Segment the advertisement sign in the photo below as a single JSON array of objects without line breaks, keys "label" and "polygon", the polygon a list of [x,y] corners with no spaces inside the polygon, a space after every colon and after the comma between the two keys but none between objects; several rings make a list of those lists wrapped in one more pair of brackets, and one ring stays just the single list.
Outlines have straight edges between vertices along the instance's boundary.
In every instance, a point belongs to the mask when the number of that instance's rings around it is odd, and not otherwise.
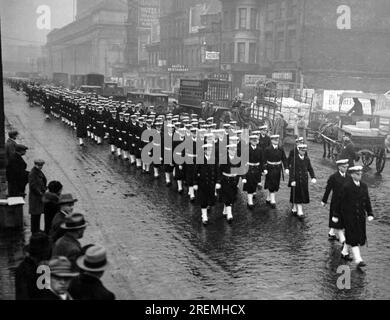
[{"label": "advertisement sign", "polygon": [[255,87],[257,82],[260,81],[262,81],[266,79],[266,75],[247,75],[247,74],[244,76],[243,83],[244,81],[243,85],[246,86],[251,87]]},{"label": "advertisement sign", "polygon": [[138,26],[141,28],[152,28],[153,24],[159,21],[160,11],[160,0],[139,0],[138,21]]},{"label": "advertisement sign", "polygon": [[168,68],[168,72],[187,72],[189,71],[188,66],[180,65],[172,65],[172,66]]},{"label": "advertisement sign", "polygon": [[207,51],[205,53],[205,57],[206,61],[212,61],[219,60],[219,56],[220,54],[219,52]]},{"label": "advertisement sign", "polygon": [[[360,91],[354,91],[334,90],[323,90],[323,97],[322,106],[323,110],[335,111],[338,112],[340,108],[339,104],[340,102],[340,97],[342,93],[347,92],[362,92]],[[354,103],[352,98],[347,98],[343,100],[341,107],[341,112],[347,112],[353,107]],[[363,114],[371,114],[371,104],[369,100],[363,99],[359,99],[363,107]]]},{"label": "advertisement sign", "polygon": [[284,81],[295,81],[293,72],[273,72],[272,74],[272,78],[273,80]]}]

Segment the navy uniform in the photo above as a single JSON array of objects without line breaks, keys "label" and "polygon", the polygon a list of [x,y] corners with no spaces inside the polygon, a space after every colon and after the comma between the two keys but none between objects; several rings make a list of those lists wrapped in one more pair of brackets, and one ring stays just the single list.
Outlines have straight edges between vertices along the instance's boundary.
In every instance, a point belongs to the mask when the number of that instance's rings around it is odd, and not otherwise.
[{"label": "navy uniform", "polygon": [[[149,133],[151,133],[153,121],[150,117],[146,121],[146,125],[144,129],[144,131],[149,131]],[[153,141],[153,137],[151,136],[147,139],[142,139],[142,149],[147,145]],[[150,164],[147,164],[143,162],[142,165],[143,173],[150,173]],[[149,156],[151,156],[151,153],[149,153]],[[142,153],[142,150],[141,151]]]},{"label": "navy uniform", "polygon": [[325,192],[322,201],[322,206],[325,206],[328,200],[330,194],[332,191],[332,195],[329,213],[329,226],[330,230],[328,234],[329,240],[337,240],[336,234],[340,242],[340,243],[344,244],[342,254],[342,258],[349,260],[348,248],[345,242],[344,228],[341,218],[336,222],[332,221],[336,210],[336,205],[339,201],[339,199],[341,192],[343,186],[350,177],[347,173],[349,159],[341,159],[335,162],[338,167],[338,171],[331,175],[328,179]]},{"label": "navy uniform", "polygon": [[258,144],[260,148],[264,151],[267,147],[271,146],[271,140],[269,136],[267,135],[267,131],[268,127],[265,125],[260,127],[259,128],[259,144]]},{"label": "navy uniform", "polygon": [[232,207],[236,200],[238,189],[238,184],[240,177],[239,173],[236,171],[241,167],[240,163],[234,165],[231,160],[237,157],[237,144],[231,144],[227,146],[228,152],[226,164],[219,163],[219,183],[217,183],[216,188],[220,189],[221,195],[222,200],[224,204],[224,209],[223,214],[225,215],[229,223],[233,220]]},{"label": "navy uniform", "polygon": [[[156,150],[159,150],[158,154],[159,160],[157,163],[153,162],[154,179],[158,179],[159,177],[159,170],[161,167],[162,160],[163,158],[163,154],[164,150],[162,148],[163,144],[162,140],[163,138],[163,134],[162,130],[163,122],[159,120],[155,122],[155,127],[156,131],[159,135],[160,139],[159,141],[153,141],[153,145]],[[154,156],[153,152],[152,154],[152,158]]]},{"label": "navy uniform", "polygon": [[195,170],[196,161],[197,155],[197,144],[204,145],[204,140],[203,140],[196,134],[201,130],[197,131],[196,129],[192,130],[192,134],[191,138],[186,140],[190,145],[189,147],[191,150],[190,152],[186,154],[185,173],[185,177],[186,183],[188,187],[188,193],[191,202],[194,202],[195,198],[194,182]]},{"label": "navy uniform", "polygon": [[202,218],[202,222],[205,226],[208,222],[208,214],[207,210],[211,207],[215,205],[216,201],[215,191],[217,182],[219,181],[219,170],[218,166],[215,162],[215,158],[212,154],[216,145],[210,144],[206,144],[201,147],[204,149],[205,156],[204,154],[203,164],[196,164],[194,168],[194,188],[199,191],[197,194],[201,208]]},{"label": "navy uniform", "polygon": [[110,144],[110,148],[111,154],[115,154],[116,148],[115,144],[116,144],[117,135],[116,128],[118,122],[117,111],[116,109],[113,109],[109,112],[111,113],[111,117],[109,118],[107,122],[107,126],[109,137],[108,143]]},{"label": "navy uniform", "polygon": [[[171,185],[171,180],[170,176],[173,171],[173,127],[175,127],[171,124],[167,124],[167,133],[164,132],[162,142],[162,152],[164,160],[164,166],[163,164],[165,175],[166,185],[169,186]],[[169,153],[171,156],[171,162],[167,157]]]},{"label": "navy uniform", "polygon": [[[177,157],[185,160],[185,149],[183,145],[181,147],[183,148],[182,151],[178,152],[176,150],[177,147],[182,144],[185,140],[185,132],[182,128],[174,132],[173,151],[175,156]],[[176,182],[177,180],[178,191],[181,195],[183,192],[183,181],[185,178],[185,171],[184,169],[185,163],[180,164],[176,161],[174,156],[173,160],[174,168],[174,178]]]},{"label": "navy uniform", "polygon": [[275,193],[279,191],[280,185],[280,181],[282,172],[284,166],[287,175],[289,172],[287,165],[287,161],[285,153],[282,147],[279,147],[279,135],[272,135],[271,138],[272,146],[267,147],[264,152],[264,173],[266,176],[264,189],[268,190],[266,204],[271,206],[271,208],[275,208],[276,204]]},{"label": "navy uniform", "polygon": [[243,180],[243,191],[246,191],[248,194],[248,202],[247,204],[249,209],[253,209],[254,205],[253,201],[253,197],[256,192],[258,187],[261,183],[261,177],[263,170],[263,153],[261,149],[258,144],[259,137],[256,135],[252,135],[248,138],[250,139],[250,143],[248,147],[249,151],[249,157],[248,170]]},{"label": "navy uniform", "polygon": [[80,111],[77,117],[76,124],[77,131],[76,132],[78,139],[79,137],[79,142],[80,146],[83,146],[84,144],[84,140],[87,136],[87,124],[88,126],[87,120],[87,116],[85,112],[86,107],[83,105],[81,106],[80,107]]},{"label": "navy uniform", "polygon": [[129,128],[128,137],[129,135],[129,145],[130,163],[131,165],[135,165],[136,161],[136,155],[135,157],[136,151],[136,141],[135,137],[137,122],[137,115],[133,113],[132,115],[130,110],[131,117],[130,115],[131,121]]},{"label": "navy uniform", "polygon": [[360,246],[363,246],[367,242],[366,227],[366,221],[367,215],[369,221],[374,220],[371,203],[368,191],[368,185],[361,181],[363,167],[357,166],[348,169],[352,179],[348,179],[341,189],[341,193],[336,206],[336,213],[334,216],[335,220],[341,219],[345,229],[346,244],[352,247],[352,252],[356,263],[358,267],[362,267],[366,266],[360,254]]},{"label": "navy uniform", "polygon": [[139,169],[143,168],[142,167],[142,163],[141,156],[143,147],[143,143],[141,139],[143,131],[145,130],[144,121],[145,120],[144,117],[139,117],[138,119],[138,123],[135,129],[135,137],[136,135],[135,143],[135,147],[136,167]]},{"label": "navy uniform", "polygon": [[292,211],[294,215],[297,214],[299,218],[304,218],[303,209],[303,204],[308,204],[310,201],[308,186],[308,177],[310,173],[312,183],[316,183],[315,173],[312,167],[311,162],[309,158],[306,153],[307,148],[307,144],[301,144],[297,146],[298,152],[293,159],[289,168],[290,177],[288,186],[291,188],[290,197],[290,202],[293,206]]},{"label": "navy uniform", "polygon": [[123,160],[127,161],[129,159],[130,143],[130,136],[129,136],[131,124],[130,119],[130,114],[126,112],[124,114],[124,120],[121,127],[122,148],[122,154]]}]

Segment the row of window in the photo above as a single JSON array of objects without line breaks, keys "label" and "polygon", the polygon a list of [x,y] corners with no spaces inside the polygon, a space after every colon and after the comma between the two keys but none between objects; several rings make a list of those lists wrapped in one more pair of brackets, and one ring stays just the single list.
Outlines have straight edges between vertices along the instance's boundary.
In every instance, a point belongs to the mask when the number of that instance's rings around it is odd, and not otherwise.
[{"label": "row of window", "polygon": [[286,19],[296,17],[298,13],[298,0],[267,0],[266,7],[266,16],[267,22],[271,22],[277,19]]},{"label": "row of window", "polygon": [[257,8],[239,8],[236,10],[224,11],[223,16],[223,24],[224,30],[259,30],[259,12]]}]

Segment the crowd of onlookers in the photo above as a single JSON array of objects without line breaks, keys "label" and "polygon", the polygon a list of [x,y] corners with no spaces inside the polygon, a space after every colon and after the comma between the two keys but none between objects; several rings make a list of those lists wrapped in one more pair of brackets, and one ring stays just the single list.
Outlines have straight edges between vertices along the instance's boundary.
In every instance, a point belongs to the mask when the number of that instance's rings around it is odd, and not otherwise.
[{"label": "crowd of onlookers", "polygon": [[[115,300],[115,295],[103,286],[101,279],[108,265],[106,249],[99,245],[90,244],[83,247],[80,242],[88,225],[83,214],[74,212],[74,204],[78,201],[69,193],[63,193],[63,185],[58,181],[48,181],[42,170],[45,163],[43,159],[35,159],[33,168],[28,172],[27,164],[23,158],[29,148],[17,142],[18,132],[14,130],[8,133],[8,139],[6,145],[6,175],[8,186],[8,197],[25,197],[27,184],[29,189],[28,196],[29,213],[31,218],[31,238],[25,249],[25,258],[16,269],[15,280],[15,296],[17,300]],[[41,231],[42,215],[44,226]]]}]

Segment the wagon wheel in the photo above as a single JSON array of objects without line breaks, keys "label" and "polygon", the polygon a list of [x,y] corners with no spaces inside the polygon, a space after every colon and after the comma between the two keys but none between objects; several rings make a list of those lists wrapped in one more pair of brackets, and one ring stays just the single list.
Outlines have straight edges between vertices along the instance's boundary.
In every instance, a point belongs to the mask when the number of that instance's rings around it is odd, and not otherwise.
[{"label": "wagon wheel", "polygon": [[385,148],[381,148],[377,154],[376,159],[376,171],[379,175],[382,172],[385,166],[386,160],[386,155]]},{"label": "wagon wheel", "polygon": [[361,158],[364,166],[367,167],[368,167],[372,164],[374,160],[374,156],[371,154],[367,152],[365,152],[361,154]]}]

